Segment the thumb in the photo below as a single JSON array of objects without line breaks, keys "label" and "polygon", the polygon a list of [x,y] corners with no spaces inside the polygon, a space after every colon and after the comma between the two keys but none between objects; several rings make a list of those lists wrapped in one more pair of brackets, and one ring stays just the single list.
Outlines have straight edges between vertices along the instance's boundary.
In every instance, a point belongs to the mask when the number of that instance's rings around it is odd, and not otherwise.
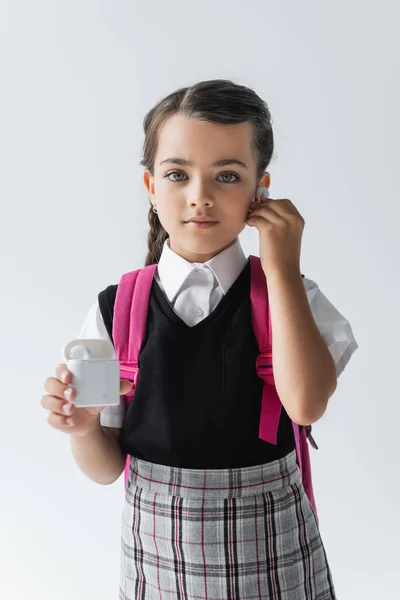
[{"label": "thumb", "polygon": [[133,386],[132,382],[131,382],[127,380],[120,380],[120,395],[124,395],[128,393],[132,390]]}]

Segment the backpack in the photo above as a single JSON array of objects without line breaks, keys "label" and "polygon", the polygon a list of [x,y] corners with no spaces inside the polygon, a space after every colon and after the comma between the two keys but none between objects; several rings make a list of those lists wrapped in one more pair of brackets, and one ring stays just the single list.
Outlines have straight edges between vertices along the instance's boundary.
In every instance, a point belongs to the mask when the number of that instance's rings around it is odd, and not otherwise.
[{"label": "backpack", "polygon": [[[133,383],[133,389],[124,396],[127,408],[132,399],[139,371],[139,355],[145,335],[149,300],[153,279],[157,264],[151,265],[122,275],[115,298],[113,322],[113,338],[116,354],[120,364],[120,377]],[[257,358],[255,367],[259,376],[264,382],[262,396],[259,430],[259,438],[276,445],[278,428],[282,405],[275,387],[272,362],[272,333],[266,279],[259,257],[249,255],[251,283],[250,287],[252,322],[260,353]],[[311,469],[308,445],[308,438],[313,447],[317,448],[311,434],[311,425],[302,427],[301,431],[298,425],[292,421],[295,441],[296,457],[301,473],[303,486],[318,521],[312,483]],[[125,488],[129,474],[130,456],[127,456],[124,472]]]}]

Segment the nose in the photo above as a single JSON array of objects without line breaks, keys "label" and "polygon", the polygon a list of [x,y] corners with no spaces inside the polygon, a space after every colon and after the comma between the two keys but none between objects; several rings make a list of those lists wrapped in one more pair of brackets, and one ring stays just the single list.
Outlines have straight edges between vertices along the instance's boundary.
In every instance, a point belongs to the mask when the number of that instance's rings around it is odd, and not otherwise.
[{"label": "nose", "polygon": [[204,184],[199,183],[198,185],[192,186],[190,190],[188,190],[187,202],[188,206],[193,207],[210,207],[214,206],[215,201],[213,196],[210,191]]}]

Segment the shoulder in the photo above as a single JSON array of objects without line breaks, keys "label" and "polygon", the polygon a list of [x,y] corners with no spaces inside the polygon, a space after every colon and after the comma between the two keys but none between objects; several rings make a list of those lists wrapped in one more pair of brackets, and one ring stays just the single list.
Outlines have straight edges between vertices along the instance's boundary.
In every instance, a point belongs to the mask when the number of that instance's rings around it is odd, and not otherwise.
[{"label": "shoulder", "polygon": [[99,292],[98,297],[98,301],[99,307],[103,316],[108,313],[112,318],[115,303],[116,293],[117,295],[118,284],[110,285],[103,290]]},{"label": "shoulder", "polygon": [[98,306],[104,325],[111,340],[112,340],[113,319],[114,311],[115,300],[118,287],[118,284],[115,284],[107,286],[107,287],[98,293]]},{"label": "shoulder", "polygon": [[320,289],[317,283],[313,280],[307,277],[303,274],[302,275],[302,279],[306,292],[316,291]]},{"label": "shoulder", "polygon": [[305,290],[312,310],[313,310],[315,318],[324,320],[328,313],[329,315],[329,320],[335,317],[343,318],[337,309],[322,292],[318,284],[315,280],[302,276]]},{"label": "shoulder", "polygon": [[84,321],[78,334],[77,339],[89,338],[98,339],[104,339],[108,341],[112,341],[112,323],[115,298],[118,285],[111,285],[99,293],[97,298],[92,304],[86,314]]},{"label": "shoulder", "polygon": [[338,378],[354,353],[358,348],[358,344],[353,331],[352,326],[349,320],[343,313],[321,290],[318,284],[314,280],[304,277],[303,281],[312,313],[321,335],[325,341],[335,361],[337,374]]}]

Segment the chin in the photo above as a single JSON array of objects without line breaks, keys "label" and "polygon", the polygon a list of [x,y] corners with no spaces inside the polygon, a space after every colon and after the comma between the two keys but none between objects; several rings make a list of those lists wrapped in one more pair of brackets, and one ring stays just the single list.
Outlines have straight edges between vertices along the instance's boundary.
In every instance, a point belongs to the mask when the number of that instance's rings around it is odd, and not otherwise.
[{"label": "chin", "polygon": [[194,254],[200,254],[198,255],[216,253],[227,247],[234,242],[237,236],[236,236],[225,239],[211,240],[213,239],[199,239],[199,235],[196,240],[186,240],[185,247],[186,250]]}]

